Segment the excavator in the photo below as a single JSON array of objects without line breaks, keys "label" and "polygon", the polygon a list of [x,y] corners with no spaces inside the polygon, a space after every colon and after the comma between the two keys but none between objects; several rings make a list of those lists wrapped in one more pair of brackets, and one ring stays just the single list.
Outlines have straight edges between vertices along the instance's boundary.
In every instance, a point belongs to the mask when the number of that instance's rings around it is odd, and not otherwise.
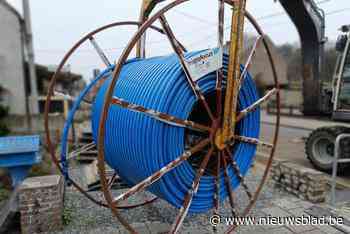
[{"label": "excavator", "polygon": [[[341,33],[336,44],[336,49],[338,53],[338,57],[332,81],[332,86],[330,89],[324,88],[324,100],[330,100],[328,107],[325,114],[329,113],[329,106],[331,109],[331,118],[336,121],[350,122],[350,25],[345,25],[340,28]],[[343,125],[337,125],[335,126],[327,126],[317,129],[311,133],[306,142],[305,152],[308,158],[315,168],[330,173],[332,170],[332,165],[334,157],[334,142],[339,134],[350,133],[350,128]],[[350,139],[345,139],[341,144],[341,151],[340,158],[350,158]],[[340,164],[338,169],[339,173],[344,173],[349,164]]]},{"label": "excavator", "polygon": [[[303,62],[303,93],[304,101],[302,111],[305,116],[321,117],[323,118],[328,117],[335,121],[342,123],[336,126],[325,126],[315,130],[310,134],[306,141],[305,148],[306,155],[313,166],[317,169],[328,173],[332,172],[332,167],[334,156],[335,143],[337,136],[346,133],[350,133],[350,129],[346,123],[350,121],[350,25],[345,25],[340,28],[341,32],[336,44],[336,48],[338,55],[337,61],[332,79],[332,87],[328,86],[323,72],[324,52],[324,47],[327,40],[325,36],[325,12],[312,0],[279,0],[281,4],[294,23],[299,33],[301,43]],[[350,158],[350,139],[346,139],[341,142],[341,147],[340,158]],[[350,165],[343,163],[337,168],[340,174],[344,172]]]}]

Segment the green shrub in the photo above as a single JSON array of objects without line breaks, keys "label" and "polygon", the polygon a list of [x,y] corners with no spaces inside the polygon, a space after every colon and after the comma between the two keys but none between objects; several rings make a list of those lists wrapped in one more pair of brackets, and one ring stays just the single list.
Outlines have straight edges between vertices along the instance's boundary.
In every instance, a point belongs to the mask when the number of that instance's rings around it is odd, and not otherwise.
[{"label": "green shrub", "polygon": [[6,189],[1,187],[1,184],[0,186],[0,202],[9,198],[11,193],[10,191]]},{"label": "green shrub", "polygon": [[0,105],[0,137],[3,136],[7,136],[10,132],[10,130],[4,122],[5,122],[4,119],[8,116],[9,110],[9,108],[7,107],[3,107],[5,106]]}]

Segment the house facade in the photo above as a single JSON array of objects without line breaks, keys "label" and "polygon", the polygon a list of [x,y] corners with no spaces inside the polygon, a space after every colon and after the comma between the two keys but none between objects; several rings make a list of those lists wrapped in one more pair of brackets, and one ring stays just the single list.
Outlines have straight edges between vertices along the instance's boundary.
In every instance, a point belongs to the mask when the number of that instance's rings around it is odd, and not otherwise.
[{"label": "house facade", "polygon": [[0,85],[2,89],[0,100],[1,104],[9,107],[10,114],[15,115],[24,115],[26,112],[26,97],[24,67],[24,58],[22,26],[22,21],[21,17],[14,8],[9,5],[6,1],[0,0],[0,25],[1,29],[0,44]]}]

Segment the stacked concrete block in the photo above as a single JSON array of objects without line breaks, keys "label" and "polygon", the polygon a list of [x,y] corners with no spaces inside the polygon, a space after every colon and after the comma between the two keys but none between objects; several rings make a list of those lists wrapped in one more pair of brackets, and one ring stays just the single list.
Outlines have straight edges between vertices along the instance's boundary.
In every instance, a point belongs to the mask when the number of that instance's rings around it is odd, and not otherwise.
[{"label": "stacked concrete block", "polygon": [[287,191],[297,196],[302,199],[310,201],[316,203],[324,202],[326,197],[327,183],[326,178],[324,173],[317,171],[313,169],[307,168],[297,165],[293,163],[277,161],[273,163],[271,171],[271,177],[276,183],[282,187]]},{"label": "stacked concrete block", "polygon": [[34,177],[26,179],[20,187],[19,198],[19,208],[21,216],[21,229],[22,233],[33,233],[50,232],[60,230],[63,228],[63,194],[64,188],[62,176],[53,175],[52,176]]}]

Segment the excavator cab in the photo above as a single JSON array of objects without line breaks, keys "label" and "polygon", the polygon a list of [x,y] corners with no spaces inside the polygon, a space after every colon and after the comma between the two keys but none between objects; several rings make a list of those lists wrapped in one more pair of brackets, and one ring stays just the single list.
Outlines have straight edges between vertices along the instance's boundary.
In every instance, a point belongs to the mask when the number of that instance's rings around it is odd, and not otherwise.
[{"label": "excavator cab", "polygon": [[338,39],[336,44],[336,48],[339,54],[338,60],[333,81],[334,91],[333,99],[334,101],[333,119],[341,121],[350,122],[350,25],[346,25],[341,27],[342,35]]}]

